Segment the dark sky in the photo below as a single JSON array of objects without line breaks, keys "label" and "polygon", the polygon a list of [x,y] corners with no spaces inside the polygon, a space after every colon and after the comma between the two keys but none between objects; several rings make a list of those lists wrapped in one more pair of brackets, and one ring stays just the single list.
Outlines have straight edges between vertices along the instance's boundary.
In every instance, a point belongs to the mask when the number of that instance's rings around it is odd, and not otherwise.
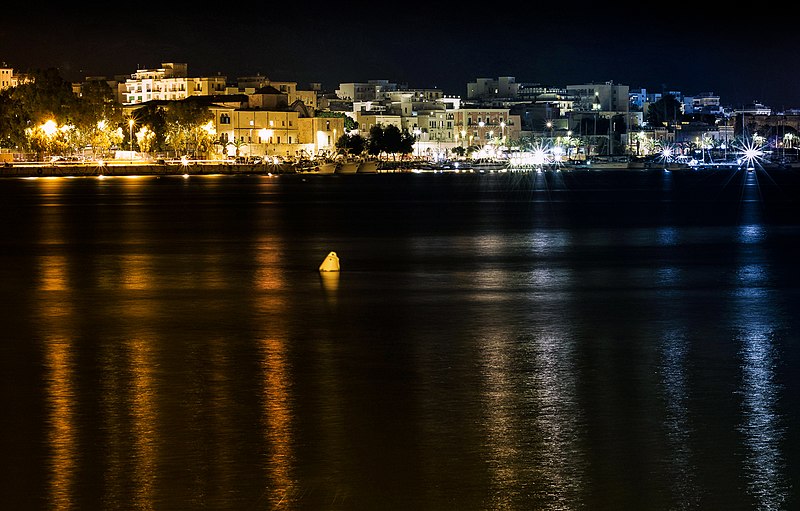
[{"label": "dark sky", "polygon": [[525,7],[501,9],[485,1],[478,9],[458,8],[455,1],[448,10],[415,1],[410,2],[377,3],[328,3],[325,8],[301,2],[289,5],[249,3],[212,7],[197,3],[197,12],[158,6],[159,11],[132,15],[108,13],[107,7],[59,9],[18,7],[7,21],[9,29],[0,31],[0,60],[20,70],[58,67],[64,77],[75,81],[89,75],[129,75],[138,68],[158,68],[162,62],[187,62],[190,76],[221,74],[233,79],[258,73],[278,81],[321,82],[326,89],[334,89],[339,83],[384,79],[420,88],[436,86],[448,94],[466,95],[466,83],[480,77],[514,76],[518,82],[532,82],[552,86],[609,81],[655,92],[677,90],[689,95],[713,91],[725,105],[737,106],[758,101],[777,109],[800,106],[800,70],[796,37],[784,22],[789,13],[738,11],[729,4],[717,6],[662,6],[614,3],[563,3],[547,8],[528,2]]}]

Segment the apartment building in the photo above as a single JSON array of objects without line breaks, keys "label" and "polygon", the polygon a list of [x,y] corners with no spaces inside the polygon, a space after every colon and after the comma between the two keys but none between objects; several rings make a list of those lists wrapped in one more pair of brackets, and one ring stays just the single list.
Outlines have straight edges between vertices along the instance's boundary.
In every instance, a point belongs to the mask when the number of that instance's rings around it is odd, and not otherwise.
[{"label": "apartment building", "polygon": [[360,82],[341,83],[335,93],[338,98],[353,101],[368,101],[382,99],[385,93],[401,90],[404,88],[396,83],[392,83],[387,80],[371,80],[367,82]]},{"label": "apartment building", "polygon": [[241,109],[216,107],[212,109],[217,136],[225,147],[226,154],[230,156],[294,157],[304,155],[332,154],[335,150],[336,141],[345,131],[343,118],[335,117],[306,117],[304,112],[291,109],[265,110],[261,109]]},{"label": "apartment building", "polygon": [[515,77],[507,76],[506,77],[490,78],[479,78],[474,82],[467,83],[467,93],[466,97],[468,100],[475,99],[504,98],[514,98],[518,96],[520,84],[516,83]]},{"label": "apartment building", "polygon": [[627,85],[617,85],[611,81],[603,83],[596,83],[573,85],[566,86],[567,93],[571,95],[574,100],[573,107],[575,111],[582,112],[596,112],[600,111],[607,112],[628,112],[630,103],[629,88]]},{"label": "apartment building", "polygon": [[484,145],[497,139],[502,140],[514,140],[519,138],[520,120],[518,115],[511,115],[508,108],[479,108],[463,108],[452,111],[453,117],[454,138],[458,134],[458,142],[468,146],[477,145]]},{"label": "apartment building", "polygon": [[137,104],[155,100],[179,100],[194,96],[206,96],[224,93],[226,89],[226,76],[202,77],[188,77],[188,65],[184,63],[162,63],[162,67],[155,69],[140,69],[133,73],[130,78],[120,85],[123,95],[125,104]]},{"label": "apartment building", "polygon": [[15,86],[13,68],[7,66],[7,65],[4,61],[0,67],[0,90],[8,89],[9,88]]},{"label": "apartment building", "polygon": [[271,80],[265,76],[257,75],[248,77],[238,77],[236,85],[228,85],[226,88],[226,93],[239,93],[252,94],[265,87],[271,87],[286,95],[288,104],[291,104],[298,100],[303,102],[306,106],[313,110],[318,109],[318,92],[315,90],[302,90],[298,89],[297,82],[291,81],[277,81]]}]

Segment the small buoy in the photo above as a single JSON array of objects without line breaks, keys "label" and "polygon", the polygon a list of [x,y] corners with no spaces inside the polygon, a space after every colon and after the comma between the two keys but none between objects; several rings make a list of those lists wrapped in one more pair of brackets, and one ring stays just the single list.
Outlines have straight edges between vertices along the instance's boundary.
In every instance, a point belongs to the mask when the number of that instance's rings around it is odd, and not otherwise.
[{"label": "small buoy", "polygon": [[331,251],[326,257],[323,261],[319,268],[319,272],[336,272],[340,271],[340,265],[338,256],[335,252]]}]

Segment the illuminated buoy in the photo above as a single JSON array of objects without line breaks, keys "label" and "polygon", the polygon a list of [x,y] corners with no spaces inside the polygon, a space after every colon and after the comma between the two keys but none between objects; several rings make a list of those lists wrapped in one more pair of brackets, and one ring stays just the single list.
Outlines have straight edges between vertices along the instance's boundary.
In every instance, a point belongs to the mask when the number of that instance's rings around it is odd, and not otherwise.
[{"label": "illuminated buoy", "polygon": [[319,268],[319,272],[336,272],[340,271],[340,265],[338,256],[335,252],[331,251],[326,257],[323,261]]}]

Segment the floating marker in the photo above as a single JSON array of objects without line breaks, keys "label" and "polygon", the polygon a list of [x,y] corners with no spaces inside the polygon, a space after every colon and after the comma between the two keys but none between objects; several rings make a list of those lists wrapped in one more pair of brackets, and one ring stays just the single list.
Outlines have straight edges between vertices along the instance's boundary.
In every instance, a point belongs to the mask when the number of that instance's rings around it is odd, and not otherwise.
[{"label": "floating marker", "polygon": [[338,272],[340,269],[339,258],[335,252],[331,251],[326,257],[323,261],[319,268],[319,272]]}]

